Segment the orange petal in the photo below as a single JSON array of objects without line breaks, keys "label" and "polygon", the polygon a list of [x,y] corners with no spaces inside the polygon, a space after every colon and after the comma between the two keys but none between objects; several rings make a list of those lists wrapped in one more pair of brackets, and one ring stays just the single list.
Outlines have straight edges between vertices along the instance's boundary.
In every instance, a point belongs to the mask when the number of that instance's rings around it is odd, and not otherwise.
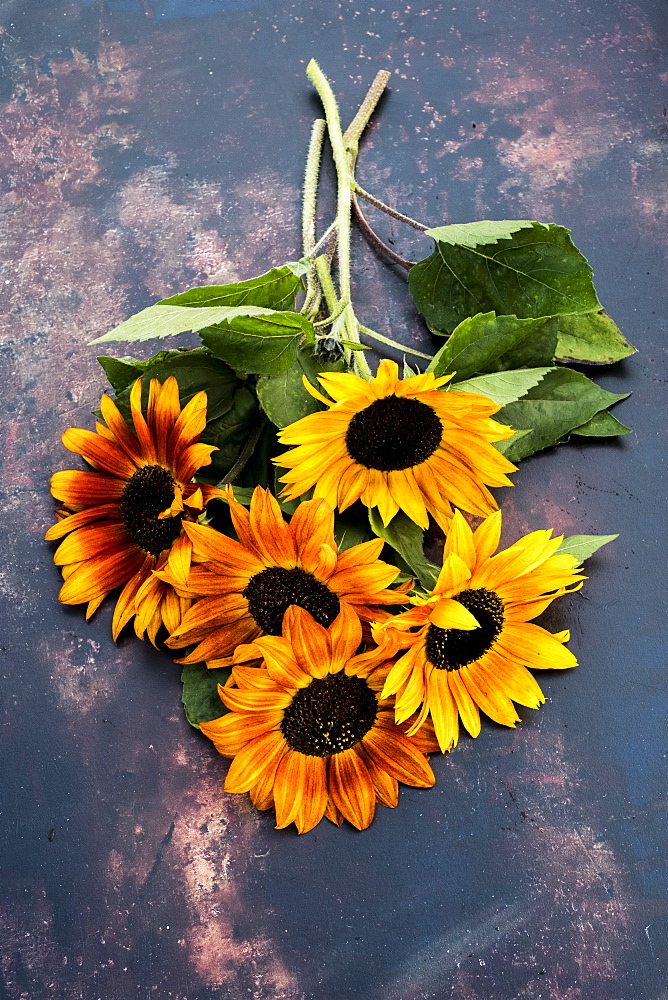
[{"label": "orange petal", "polygon": [[66,604],[76,604],[91,601],[125,583],[143,564],[145,555],[135,544],[131,543],[108,554],[88,560],[80,565],[66,580],[57,598],[60,602]]},{"label": "orange petal", "polygon": [[130,403],[133,422],[140,445],[142,454],[148,463],[155,463],[157,459],[157,451],[154,436],[145,419],[141,410],[142,394],[142,381],[140,377],[133,385],[130,395]]},{"label": "orange petal", "polygon": [[345,817],[359,830],[367,828],[374,817],[376,797],[374,787],[368,770],[362,758],[354,748],[329,756],[327,766],[329,790],[332,801]]},{"label": "orange petal", "polygon": [[447,670],[433,670],[429,680],[428,691],[428,705],[439,746],[442,752],[446,752],[458,744],[458,711],[448,683]]},{"label": "orange petal", "polygon": [[107,504],[120,500],[126,484],[123,480],[100,473],[74,470],[68,470],[55,473],[51,478],[51,492],[55,498],[71,506],[87,506]]},{"label": "orange petal", "polygon": [[413,744],[409,738],[394,723],[390,722],[386,724],[376,724],[363,738],[362,743],[377,765],[402,783],[419,787],[432,787],[435,782],[435,776],[426,758]]},{"label": "orange petal", "polygon": [[75,562],[82,562],[89,559],[107,554],[114,550],[127,546],[131,541],[124,524],[120,521],[114,521],[91,525],[79,528],[67,536],[59,546],[54,555],[54,562],[57,566]]},{"label": "orange petal", "polygon": [[264,772],[275,765],[281,759],[288,749],[282,734],[277,731],[271,731],[252,740],[233,760],[227,775],[224,786],[224,790],[230,792],[246,792],[257,783]]},{"label": "orange petal", "polygon": [[136,435],[131,431],[116,405],[108,395],[102,394],[100,405],[102,416],[118,443],[136,466],[142,465],[143,460],[140,445]]},{"label": "orange petal", "polygon": [[480,624],[472,613],[459,601],[449,598],[442,598],[431,607],[430,623],[439,628],[446,629],[452,628],[469,631],[479,628]]},{"label": "orange petal", "polygon": [[91,431],[75,428],[69,428],[62,435],[63,444],[69,450],[83,456],[89,464],[102,471],[125,480],[129,480],[136,470],[136,466],[119,446]]},{"label": "orange petal", "polygon": [[79,528],[99,519],[111,517],[116,520],[120,519],[120,512],[118,504],[102,504],[84,510],[61,519],[46,532],[45,540],[56,540]]}]

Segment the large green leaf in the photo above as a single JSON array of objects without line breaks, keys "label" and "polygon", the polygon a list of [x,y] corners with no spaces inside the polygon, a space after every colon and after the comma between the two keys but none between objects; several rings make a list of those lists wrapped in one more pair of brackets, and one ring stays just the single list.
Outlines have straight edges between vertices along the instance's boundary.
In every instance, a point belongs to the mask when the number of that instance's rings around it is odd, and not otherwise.
[{"label": "large green leaf", "polygon": [[224,685],[230,673],[230,668],[217,668],[208,670],[205,663],[184,665],[181,676],[181,680],[183,684],[182,695],[182,700],[188,722],[195,728],[200,728],[200,723],[211,721],[220,717],[229,711],[220,698],[217,688],[219,684]]},{"label": "large green leaf", "polygon": [[477,314],[462,321],[455,329],[445,344],[433,358],[427,370],[438,376],[455,371],[454,383],[478,374],[515,369],[551,365],[553,361],[557,338],[557,320],[550,317],[519,319],[515,316],[498,316],[493,312]]},{"label": "large green leaf", "polygon": [[332,371],[343,372],[347,370],[344,359],[331,363],[315,356],[310,347],[299,348],[297,355],[297,363],[279,376],[263,376],[258,380],[257,391],[260,404],[271,421],[280,429],[324,407],[305,389],[302,376],[306,376],[314,387],[322,391],[317,379],[318,374]]},{"label": "large green leaf", "polygon": [[576,535],[564,538],[556,553],[566,553],[574,555],[578,558],[580,564],[583,562],[604,545],[619,537],[617,533],[610,535]]},{"label": "large green leaf", "polygon": [[256,315],[236,316],[224,324],[202,330],[200,334],[202,341],[216,357],[220,358],[240,372],[272,376],[278,375],[290,369],[296,363],[299,344],[303,337],[309,344],[315,340],[312,324],[303,316],[289,312],[274,312],[267,315]]},{"label": "large green leaf", "polygon": [[441,228],[426,231],[435,239],[435,250],[431,256],[412,267],[409,273],[409,288],[417,307],[433,330],[450,333],[465,319],[478,313],[493,311],[500,315],[515,315],[521,318],[542,317],[601,309],[592,281],[592,272],[586,260],[571,241],[568,230],[556,225],[532,222],[492,244],[470,246],[444,239]]},{"label": "large green leaf", "polygon": [[616,436],[631,433],[632,429],[626,426],[607,410],[602,410],[594,415],[587,423],[573,429],[571,433],[581,436],[603,437]]},{"label": "large green leaf", "polygon": [[609,364],[614,363],[634,353],[636,349],[626,340],[614,322],[605,312],[599,311],[566,314],[558,317],[558,336],[556,356],[561,361],[571,361],[590,364]]},{"label": "large green leaf", "polygon": [[[130,418],[130,399],[131,383],[140,375],[145,376],[142,385],[142,399],[146,406],[151,378],[156,378],[162,383],[171,375],[178,381],[181,405],[185,406],[196,393],[205,390],[207,394],[207,424],[200,438],[203,443],[215,445],[219,450],[212,454],[212,464],[203,468],[201,477],[216,483],[234,463],[259,417],[259,411],[254,394],[229,366],[213,356],[204,347],[193,350],[163,351],[147,362],[134,362],[134,375],[123,390],[116,393],[116,402],[126,419]],[[129,367],[131,359],[124,359],[123,363]]]},{"label": "large green leaf", "polygon": [[424,531],[400,510],[386,527],[377,509],[370,509],[369,514],[369,520],[372,530],[378,537],[382,538],[398,553],[413,573],[417,576],[424,588],[430,592],[433,588],[439,575],[439,568],[430,562],[424,554]]},{"label": "large green leaf", "polygon": [[499,421],[529,432],[523,436],[499,442],[495,445],[509,460],[516,462],[540,450],[557,444],[570,432],[586,423],[595,415],[628,395],[607,392],[582,374],[567,368],[552,368],[539,384],[530,389],[522,398],[505,406],[495,417]]},{"label": "large green leaf", "polygon": [[286,265],[279,268],[274,268],[266,273],[246,281],[220,286],[213,285],[196,287],[162,300],[156,304],[186,307],[214,307],[258,306],[278,310],[294,310],[296,295],[304,285],[294,269],[300,265]]},{"label": "large green leaf", "polygon": [[553,367],[545,368],[533,368],[508,371],[467,379],[452,386],[452,391],[469,392],[485,395],[497,404],[504,406],[521,398],[533,387],[537,385],[549,372],[553,371]]},{"label": "large green leaf", "polygon": [[336,512],[334,532],[336,542],[340,551],[346,550],[354,546],[370,540],[372,536],[367,515],[368,511],[361,503],[357,503],[342,513]]}]

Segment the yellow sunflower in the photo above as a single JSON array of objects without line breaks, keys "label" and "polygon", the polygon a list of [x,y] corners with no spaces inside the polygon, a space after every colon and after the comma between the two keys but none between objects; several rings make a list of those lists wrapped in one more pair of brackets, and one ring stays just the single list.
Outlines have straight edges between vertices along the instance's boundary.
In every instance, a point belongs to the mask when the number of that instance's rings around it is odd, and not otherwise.
[{"label": "yellow sunflower", "polygon": [[501,511],[487,518],[474,533],[457,510],[447,539],[442,569],[432,595],[425,600],[414,598],[415,607],[373,630],[379,641],[384,634],[388,655],[409,647],[390,669],[382,697],[396,696],[396,720],[402,722],[422,707],[415,723],[416,728],[430,714],[440,747],[445,752],[458,742],[458,718],[474,738],[480,731],[479,708],[496,722],[513,727],[519,720],[512,701],[536,709],[546,698],[527,667],[560,669],[575,666],[578,660],[563,644],[571,638],[568,631],[553,634],[530,622],[560,596],[581,588],[583,579],[575,556],[557,552],[563,536],[552,538],[550,530],[530,533],[494,556],[501,533]]},{"label": "yellow sunflower", "polygon": [[400,570],[378,559],[384,543],[379,538],[339,552],[334,536],[334,513],[322,498],[300,503],[288,524],[270,491],[258,487],[254,490],[249,511],[234,499],[233,490],[228,490],[230,510],[238,542],[207,526],[186,523],[185,529],[193,545],[193,565],[186,583],[168,565],[157,575],[186,598],[200,598],[189,610],[166,644],[176,649],[196,643],[196,648],[179,663],[207,662],[210,667],[226,666],[239,643],[249,643],[263,634],[280,635],[284,613],[293,603],[309,611],[321,626],[330,626],[344,604],[352,607],[359,618],[366,622],[382,620],[390,615],[374,606],[407,604],[404,592],[385,589],[395,580]]},{"label": "yellow sunflower", "polygon": [[62,604],[88,603],[86,618],[90,617],[111,590],[123,586],[114,611],[112,629],[114,640],[134,615],[136,635],[143,637],[145,631],[153,643],[162,622],[170,632],[177,627],[191,600],[178,596],[172,587],[152,575],[153,569],[169,566],[174,578],[187,579],[192,546],[183,528],[188,521],[197,518],[211,498],[225,495],[219,489],[191,482],[197,470],[209,464],[214,447],[198,442],[206,423],[207,393],[199,391],[182,410],[177,380],[170,376],[164,383],[151,379],[146,418],[141,409],[141,378],[132,386],[130,402],[134,433],[112,400],[103,394],[100,405],[105,423],[97,422],[95,432],[74,428],[66,429],[62,439],[66,448],[82,456],[95,471],[60,471],[51,478],[51,492],[64,506],[57,523],[46,532],[46,540],[63,539],[53,559],[62,569],[64,582],[58,597]]},{"label": "yellow sunflower", "polygon": [[428,512],[445,531],[453,514],[450,504],[479,516],[486,516],[498,507],[487,486],[513,485],[505,474],[516,468],[495,449],[492,443],[510,437],[514,431],[490,418],[501,408],[483,395],[440,390],[452,376],[435,377],[431,372],[399,380],[397,363],[382,359],[376,377],[369,382],[353,374],[323,373],[318,379],[332,398],[328,399],[304,381],[309,392],[329,408],[305,417],[278,432],[280,443],[297,446],[273,460],[288,471],[280,480],[286,485],[281,495],[294,500],[313,486],[315,495],[343,511],[359,499],[369,508],[377,507],[385,525],[401,510],[423,529],[428,526]]},{"label": "yellow sunflower", "polygon": [[[418,787],[431,787],[436,780],[423,752],[436,746],[427,740],[409,739],[394,721],[392,702],[380,694],[388,668],[379,649],[356,656],[362,637],[360,620],[349,605],[342,604],[340,612],[327,630],[300,607],[291,606],[284,615],[282,636],[265,636],[238,649],[232,676],[237,688],[219,687],[220,697],[231,713],[200,726],[222,755],[234,758],[224,785],[226,792],[249,792],[256,808],[276,810],[277,829],[294,822],[300,834],[311,830],[325,816],[339,825],[345,818],[360,830],[370,826],[377,802],[393,808],[398,802],[398,781]],[[244,662],[264,658],[265,668],[242,666]]]}]

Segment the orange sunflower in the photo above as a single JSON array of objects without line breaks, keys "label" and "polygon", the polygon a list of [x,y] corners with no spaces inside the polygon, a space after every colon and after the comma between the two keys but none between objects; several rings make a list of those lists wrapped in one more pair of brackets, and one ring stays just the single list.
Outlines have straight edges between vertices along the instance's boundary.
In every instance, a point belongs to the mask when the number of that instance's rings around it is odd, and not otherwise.
[{"label": "orange sunflower", "polygon": [[463,516],[456,511],[446,543],[443,566],[432,595],[426,599],[412,598],[415,607],[373,631],[379,641],[384,633],[388,655],[409,648],[392,666],[383,690],[383,697],[396,696],[396,720],[401,723],[422,706],[413,728],[417,728],[430,714],[440,747],[445,752],[458,742],[458,718],[474,738],[481,731],[479,708],[498,723],[513,727],[519,720],[512,701],[536,709],[546,698],[527,667],[561,669],[577,665],[576,657],[563,645],[571,638],[568,631],[553,634],[530,622],[558,597],[581,588],[583,579],[575,556],[557,552],[563,536],[552,538],[550,530],[533,532],[494,556],[501,533],[501,511],[491,515],[473,533]]},{"label": "orange sunflower", "polygon": [[95,432],[72,427],[61,437],[66,448],[82,456],[95,471],[60,471],[51,478],[51,492],[64,506],[59,521],[46,532],[46,540],[63,539],[53,559],[62,569],[64,582],[58,597],[62,604],[88,603],[86,618],[90,617],[111,590],[123,586],[114,611],[112,629],[114,640],[134,615],[136,635],[143,637],[146,631],[153,644],[161,624],[174,631],[192,601],[178,596],[173,588],[151,574],[154,569],[168,566],[175,579],[186,580],[190,564],[192,544],[183,529],[189,520],[196,519],[211,498],[224,496],[220,489],[191,482],[198,469],[209,464],[214,447],[198,442],[206,423],[207,393],[199,391],[182,410],[176,378],[170,376],[164,383],[151,379],[146,417],[141,409],[141,378],[135,382],[129,395],[134,433],[108,395],[102,395],[100,406],[105,423],[97,422]]},{"label": "orange sunflower", "polygon": [[294,500],[313,486],[315,495],[343,511],[359,499],[369,508],[377,507],[385,525],[402,509],[416,524],[426,529],[430,513],[446,532],[452,516],[452,504],[475,515],[486,516],[498,507],[487,486],[513,485],[505,474],[516,468],[493,447],[493,443],[512,436],[512,429],[490,418],[501,408],[485,396],[440,389],[453,375],[436,378],[431,372],[399,380],[397,363],[382,359],[376,377],[368,382],[354,374],[324,373],[318,379],[332,398],[328,399],[304,380],[306,389],[329,408],[300,419],[277,433],[282,444],[297,446],[273,460],[288,471],[280,481],[286,484],[282,496]]},{"label": "orange sunflower", "polygon": [[238,644],[251,642],[263,634],[280,635],[284,613],[291,604],[308,610],[321,626],[329,626],[346,604],[365,622],[383,620],[390,615],[374,606],[404,604],[408,601],[402,590],[386,590],[399,574],[399,569],[377,559],[385,543],[378,538],[339,552],[334,536],[334,513],[322,498],[300,503],[288,524],[284,519],[279,504],[269,490],[256,487],[248,510],[235,500],[232,488],[228,489],[230,511],[238,542],[205,525],[185,524],[185,529],[193,547],[193,565],[186,583],[168,565],[157,575],[185,598],[201,598],[189,610],[166,644],[176,649],[196,643],[196,648],[179,663],[207,661],[210,668],[227,665]]},{"label": "orange sunflower", "polygon": [[[219,687],[219,695],[231,713],[200,726],[222,755],[234,757],[224,785],[226,792],[249,792],[257,809],[275,808],[278,829],[294,822],[300,834],[313,829],[324,815],[339,825],[345,818],[361,831],[371,823],[377,802],[393,808],[398,802],[398,781],[418,787],[431,787],[436,780],[423,752],[436,747],[428,738],[410,739],[394,721],[392,702],[380,695],[388,668],[379,649],[356,656],[362,637],[360,620],[349,605],[342,604],[340,612],[327,630],[305,610],[293,605],[284,614],[282,636],[265,636],[237,649],[232,677],[237,687]],[[266,669],[240,664],[263,657]]]}]

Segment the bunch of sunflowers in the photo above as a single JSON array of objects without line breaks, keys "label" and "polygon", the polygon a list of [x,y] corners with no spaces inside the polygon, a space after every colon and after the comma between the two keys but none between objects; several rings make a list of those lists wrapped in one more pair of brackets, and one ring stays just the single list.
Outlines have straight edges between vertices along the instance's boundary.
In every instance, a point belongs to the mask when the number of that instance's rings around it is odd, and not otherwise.
[{"label": "bunch of sunflowers", "polygon": [[[117,396],[102,395],[96,431],[68,429],[62,442],[91,468],[54,474],[51,491],[62,507],[46,538],[60,541],[54,557],[64,576],[59,601],[87,605],[87,619],[119,587],[112,623],[114,640],[131,621],[137,636],[180,652],[187,718],[231,761],[224,789],[250,795],[258,810],[275,809],[278,829],[293,823],[302,834],[326,819],[366,829],[377,805],[397,806],[399,783],[428,788],[436,781],[427,755],[457,746],[460,722],[473,738],[481,732],[480,712],[508,727],[519,721],[514,703],[536,709],[546,700],[530,670],[575,666],[568,630],[553,634],[533,622],[554,599],[582,587],[581,562],[612,536],[553,537],[550,530],[534,531],[500,552],[501,514],[490,488],[509,486],[518,459],[567,438],[627,431],[607,410],[615,398],[579,373],[557,364],[565,347],[582,355],[599,349],[605,329],[607,354],[633,351],[610,320],[592,305],[591,271],[562,228],[522,222],[476,223],[430,230],[437,247],[430,258],[409,268],[411,293],[435,333],[448,337],[433,357],[403,346],[402,350],[429,362],[424,373],[383,358],[373,376],[359,334],[389,342],[358,322],[350,300],[349,247],[351,211],[367,226],[353,193],[357,141],[387,81],[380,73],[347,133],[342,133],[331,89],[314,63],[308,70],[323,100],[327,121],[315,125],[309,153],[304,204],[304,259],[242,283],[193,289],[146,309],[100,340],[134,341],[192,330],[200,333],[202,348],[161,352],[148,360],[100,358]],[[319,245],[315,239],[315,188],[324,128],[328,126],[339,182],[338,214]],[[427,560],[422,543],[431,521],[446,539],[440,567]],[[517,291],[501,312],[504,276]],[[547,277],[556,254],[562,278]],[[338,289],[330,270],[337,252]],[[473,305],[461,292],[475,289]]]}]

